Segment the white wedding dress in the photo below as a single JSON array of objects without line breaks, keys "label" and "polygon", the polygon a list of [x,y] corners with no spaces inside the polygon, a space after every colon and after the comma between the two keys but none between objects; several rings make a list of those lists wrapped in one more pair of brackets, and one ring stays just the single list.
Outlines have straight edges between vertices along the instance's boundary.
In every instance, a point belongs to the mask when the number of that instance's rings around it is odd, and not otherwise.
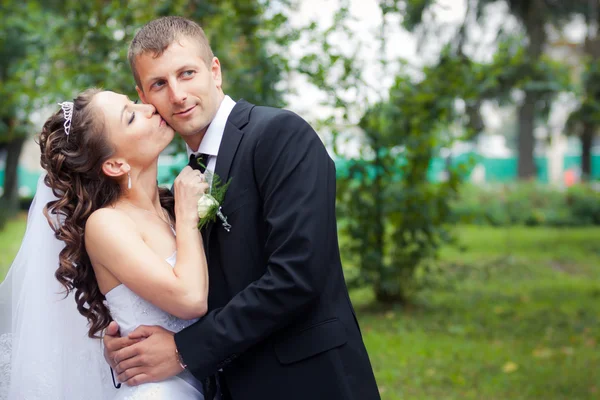
[{"label": "white wedding dress", "polygon": [[[121,335],[126,336],[141,325],[158,325],[170,331],[177,332],[195,322],[197,320],[182,320],[167,313],[143,299],[122,284],[111,290],[105,295],[108,307],[114,320],[119,324]],[[193,376],[189,371],[185,370],[179,375],[161,382],[144,384],[136,387],[130,387],[123,384],[112,399],[116,400],[164,400],[168,399],[179,400],[203,400],[201,384]],[[175,266],[176,254],[173,254],[167,261],[171,266]]]},{"label": "white wedding dress", "polygon": [[[26,232],[18,253],[4,281],[0,283],[0,400],[123,400],[144,399],[203,400],[200,385],[188,371],[164,381],[132,387],[124,385],[119,389],[114,388],[109,367],[103,357],[102,340],[88,338],[88,322],[77,310],[73,292],[65,297],[61,286],[54,276],[63,242],[56,239],[43,213],[43,208],[48,202],[57,199],[44,183],[42,174],[39,179],[35,197],[29,210]],[[178,331],[194,322],[181,320],[166,313],[142,299],[123,285],[118,285],[106,295],[108,307],[120,327],[122,335],[126,335],[140,325],[159,325],[171,331]],[[175,254],[167,260],[172,266],[175,262]]]}]

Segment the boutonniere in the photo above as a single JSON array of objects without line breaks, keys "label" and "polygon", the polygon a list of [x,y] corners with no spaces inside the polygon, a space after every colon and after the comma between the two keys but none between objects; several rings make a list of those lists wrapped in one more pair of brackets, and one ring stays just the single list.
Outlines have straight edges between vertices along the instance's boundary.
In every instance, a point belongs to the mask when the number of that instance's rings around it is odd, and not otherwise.
[{"label": "boutonniere", "polygon": [[205,170],[205,178],[208,182],[212,182],[210,188],[209,193],[205,193],[198,201],[197,205],[199,218],[198,229],[201,229],[210,222],[214,222],[218,218],[222,221],[222,225],[227,232],[230,232],[231,226],[227,221],[227,217],[221,212],[221,205],[224,199],[227,190],[231,181],[231,178],[225,183],[222,182],[218,175],[213,173],[209,170]]}]

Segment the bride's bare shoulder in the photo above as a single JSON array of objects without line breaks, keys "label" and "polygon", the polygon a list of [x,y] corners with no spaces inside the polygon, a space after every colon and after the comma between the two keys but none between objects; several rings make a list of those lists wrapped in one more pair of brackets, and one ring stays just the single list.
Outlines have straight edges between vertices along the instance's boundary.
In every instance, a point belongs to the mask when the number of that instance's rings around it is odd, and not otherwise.
[{"label": "bride's bare shoulder", "polygon": [[101,237],[116,231],[131,230],[136,230],[136,225],[132,218],[124,211],[120,209],[112,207],[105,207],[94,211],[89,217],[85,226],[85,234],[86,238],[91,237]]}]

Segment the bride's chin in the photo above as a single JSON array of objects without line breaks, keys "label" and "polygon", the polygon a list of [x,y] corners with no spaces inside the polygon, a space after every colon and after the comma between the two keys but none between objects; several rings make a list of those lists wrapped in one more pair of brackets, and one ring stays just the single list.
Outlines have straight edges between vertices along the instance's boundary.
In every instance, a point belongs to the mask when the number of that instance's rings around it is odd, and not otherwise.
[{"label": "bride's chin", "polygon": [[168,127],[166,127],[162,133],[161,137],[166,143],[166,145],[165,146],[169,144],[174,138],[175,134],[175,132],[172,128]]}]

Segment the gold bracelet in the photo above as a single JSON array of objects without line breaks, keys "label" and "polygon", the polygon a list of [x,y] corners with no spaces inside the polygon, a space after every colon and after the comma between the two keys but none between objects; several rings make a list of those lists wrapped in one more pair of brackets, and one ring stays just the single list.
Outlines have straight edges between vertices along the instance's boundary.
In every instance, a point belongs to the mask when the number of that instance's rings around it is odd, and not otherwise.
[{"label": "gold bracelet", "polygon": [[186,365],[183,359],[183,358],[179,352],[177,348],[175,350],[176,357],[179,364],[182,369],[186,369],[187,367],[187,363]]}]

